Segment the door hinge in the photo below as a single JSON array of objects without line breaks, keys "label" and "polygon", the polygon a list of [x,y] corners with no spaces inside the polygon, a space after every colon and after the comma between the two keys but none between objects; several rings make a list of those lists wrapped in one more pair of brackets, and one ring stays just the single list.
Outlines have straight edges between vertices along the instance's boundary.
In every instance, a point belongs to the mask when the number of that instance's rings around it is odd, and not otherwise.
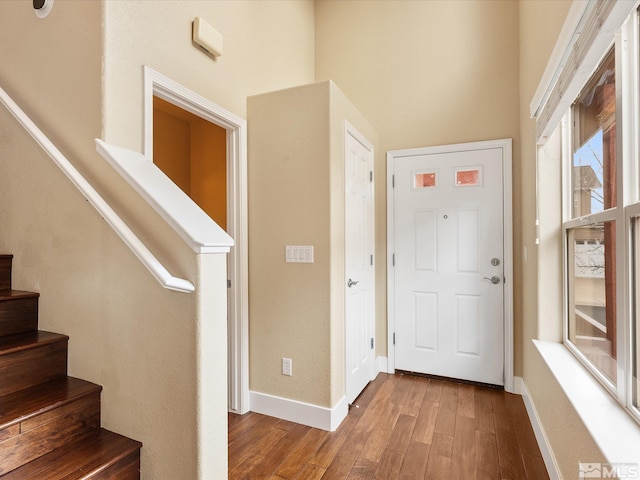
[{"label": "door hinge", "polygon": [[371,254],[370,257],[370,265],[373,266],[373,254]]},{"label": "door hinge", "polygon": [[231,288],[231,281],[229,278],[227,281],[227,288]]},{"label": "door hinge", "polygon": [[373,171],[370,171],[370,181],[372,184],[373,180]]},{"label": "door hinge", "polygon": [[394,346],[396,343],[396,335],[394,331],[393,333],[393,338],[392,340]]},{"label": "door hinge", "polygon": [[370,341],[371,349],[375,348],[374,347],[374,338],[372,337]]}]

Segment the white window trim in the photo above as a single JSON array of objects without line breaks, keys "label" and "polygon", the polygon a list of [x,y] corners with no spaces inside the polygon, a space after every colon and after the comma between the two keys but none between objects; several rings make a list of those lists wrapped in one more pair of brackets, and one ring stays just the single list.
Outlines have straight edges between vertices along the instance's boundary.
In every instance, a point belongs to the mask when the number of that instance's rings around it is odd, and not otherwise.
[{"label": "white window trim", "polygon": [[592,1],[574,0],[557,41],[540,83],[530,105],[531,116],[537,119],[537,144],[544,144],[561,120],[600,61],[604,52],[608,51],[614,36],[628,17],[638,6],[638,0],[596,0]]},{"label": "white window trim", "polygon": [[[635,182],[637,171],[635,153],[638,149],[638,111],[640,107],[637,103],[638,79],[638,52],[640,48],[637,11],[633,11],[615,38],[616,58],[616,162],[618,175],[617,182],[617,207],[578,218],[571,218],[571,170],[573,150],[571,140],[572,128],[565,128],[563,151],[563,220],[562,229],[564,253],[568,253],[567,231],[578,227],[608,221],[616,221],[616,248],[617,322],[617,371],[615,385],[593,366],[577,347],[569,340],[568,324],[569,300],[569,259],[564,258],[564,297],[563,340],[565,345],[574,355],[636,421],[640,422],[640,415],[632,400],[632,346],[631,329],[634,295],[631,290],[633,282],[633,271],[630,260],[632,256],[631,231],[631,220],[640,209],[638,204],[628,204],[638,200],[638,194]],[[627,47],[635,44],[635,48]]]},{"label": "white window trim", "polygon": [[609,463],[634,463],[640,465],[640,426],[629,418],[628,412],[607,392],[603,389],[601,385],[563,345],[553,342],[533,340],[534,344],[583,423],[585,427],[606,458]]}]

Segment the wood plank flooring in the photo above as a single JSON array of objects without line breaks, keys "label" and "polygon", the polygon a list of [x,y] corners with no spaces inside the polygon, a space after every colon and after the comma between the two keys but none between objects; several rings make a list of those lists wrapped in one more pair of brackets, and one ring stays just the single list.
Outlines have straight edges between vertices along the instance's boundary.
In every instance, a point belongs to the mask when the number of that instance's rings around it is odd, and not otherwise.
[{"label": "wood plank flooring", "polygon": [[361,408],[351,408],[348,416],[335,432],[328,432],[254,413],[241,416],[229,413],[229,479],[308,480],[366,479],[503,480],[548,480],[548,476],[521,397],[496,390],[416,376],[379,374],[355,402]]}]

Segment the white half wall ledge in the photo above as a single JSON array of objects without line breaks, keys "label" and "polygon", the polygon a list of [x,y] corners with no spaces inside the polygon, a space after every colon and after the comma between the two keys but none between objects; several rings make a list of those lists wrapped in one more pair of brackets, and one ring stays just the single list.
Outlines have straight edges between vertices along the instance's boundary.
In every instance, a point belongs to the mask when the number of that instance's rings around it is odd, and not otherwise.
[{"label": "white half wall ledge", "polygon": [[228,253],[234,244],[234,240],[207,214],[148,158],[140,153],[110,145],[96,138],[96,149],[107,161],[161,216],[197,254]]},{"label": "white half wall ledge", "polygon": [[187,280],[172,276],[168,271],[155,257],[110,206],[51,141],[13,100],[4,90],[0,87],[0,101],[50,158],[61,171],[96,210],[134,254],[163,287],[172,290],[188,293],[195,292],[195,286]]},{"label": "white half wall ledge", "polygon": [[345,397],[341,398],[337,405],[332,408],[323,407],[290,399],[253,391],[250,391],[250,410],[254,412],[328,431],[335,431],[348,414],[348,404]]},{"label": "white half wall ledge", "polygon": [[640,427],[626,410],[622,407],[568,349],[561,343],[533,340],[533,342],[586,428],[604,455],[608,462],[612,463],[640,465]]}]

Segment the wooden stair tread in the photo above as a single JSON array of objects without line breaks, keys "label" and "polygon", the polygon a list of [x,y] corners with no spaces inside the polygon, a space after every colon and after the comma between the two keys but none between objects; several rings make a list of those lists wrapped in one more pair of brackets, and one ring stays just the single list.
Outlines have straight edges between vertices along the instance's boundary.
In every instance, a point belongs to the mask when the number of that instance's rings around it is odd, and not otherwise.
[{"label": "wooden stair tread", "polygon": [[29,332],[5,336],[0,337],[0,355],[3,355],[35,347],[33,346],[44,345],[61,341],[67,341],[69,337],[64,335],[43,331],[32,331],[34,332]]},{"label": "wooden stair tread", "polygon": [[116,466],[118,462],[126,461],[129,456],[136,455],[142,445],[141,443],[100,428],[93,437],[65,445],[14,470],[0,477],[3,480],[86,480],[96,478],[104,479],[113,478],[110,473],[105,473],[110,468]]},{"label": "wooden stair tread", "polygon": [[12,289],[12,255],[0,254],[0,480],[140,480],[140,453],[141,443],[100,428],[101,396],[102,386],[66,375],[69,336],[38,330],[39,293]]},{"label": "wooden stair tread", "polygon": [[18,290],[0,290],[0,301],[8,301],[15,300],[23,298],[35,298],[39,297],[39,293],[35,292],[24,291]]},{"label": "wooden stair tread", "polygon": [[72,377],[63,377],[0,397],[0,430],[46,412],[60,407],[92,393],[98,393],[102,390],[102,386]]}]

